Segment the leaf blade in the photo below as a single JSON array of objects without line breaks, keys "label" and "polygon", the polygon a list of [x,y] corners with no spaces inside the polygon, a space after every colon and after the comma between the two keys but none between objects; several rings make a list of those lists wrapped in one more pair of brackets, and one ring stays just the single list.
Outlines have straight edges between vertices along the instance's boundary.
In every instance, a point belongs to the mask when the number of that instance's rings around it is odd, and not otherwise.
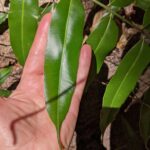
[{"label": "leaf blade", "polygon": [[145,10],[149,8],[150,6],[150,0],[136,0],[136,5],[141,8]]},{"label": "leaf blade", "polygon": [[133,2],[135,1],[133,0],[125,0],[127,1],[119,0],[110,0],[110,4],[113,6],[122,7],[124,7],[132,3]]},{"label": "leaf blade", "polygon": [[[131,49],[123,59],[117,70],[115,75],[114,75],[109,83],[106,88],[106,90],[104,94],[102,107],[101,114],[101,119],[100,126],[103,134],[108,125],[115,119],[115,117],[119,111],[119,109],[121,106],[123,104],[130,93],[134,88],[138,79],[143,71],[146,67],[150,61],[150,55],[149,50],[150,52],[150,47],[141,40],[134,46]],[[134,63],[135,61],[136,59],[136,63]],[[131,69],[132,67],[132,71],[130,71]],[[123,81],[124,83],[121,82]],[[124,86],[119,86],[122,85]],[[118,89],[119,87],[119,91]]]},{"label": "leaf blade", "polygon": [[[143,41],[139,41],[130,51],[125,57],[121,63],[116,73],[111,80],[106,89],[103,99],[103,107],[119,108],[123,103],[127,97],[133,89],[139,77],[143,71],[150,61],[150,59],[149,46],[144,43],[144,39]],[[138,55],[135,54],[138,53]]]},{"label": "leaf blade", "polygon": [[14,0],[10,2],[10,10],[8,19],[9,23],[10,33],[10,37],[11,45],[16,56],[18,60],[21,65],[24,65],[26,59],[34,38],[36,31],[38,23],[39,12],[38,1],[32,0],[24,0],[22,1]]},{"label": "leaf blade", "polygon": [[[83,34],[84,20],[84,12],[83,7],[80,0],[61,0],[57,5],[52,17],[49,34],[48,43],[46,54],[45,65],[45,90],[47,101],[57,96],[74,84],[76,81],[76,77],[78,65],[78,62],[80,50],[82,43],[83,37],[82,32]],[[56,100],[50,103],[47,108],[50,116],[56,127],[58,131],[64,119],[69,108],[70,103],[73,92],[73,89],[68,92]],[[64,5],[66,6],[64,10]]]},{"label": "leaf blade", "polygon": [[[119,31],[117,26],[111,15],[109,16],[110,15],[103,17],[100,23],[91,34],[87,40],[87,43],[91,45],[93,50],[96,57],[97,67],[97,72],[99,72],[102,65],[107,54],[115,47],[118,37]],[[113,29],[113,34],[112,34],[111,30],[112,31]],[[109,42],[109,43],[107,42],[108,40]],[[105,44],[106,43],[108,44]]]},{"label": "leaf blade", "polygon": [[149,9],[145,11],[143,22],[143,26],[146,27],[150,25],[150,19],[149,21],[150,15],[150,7]]}]

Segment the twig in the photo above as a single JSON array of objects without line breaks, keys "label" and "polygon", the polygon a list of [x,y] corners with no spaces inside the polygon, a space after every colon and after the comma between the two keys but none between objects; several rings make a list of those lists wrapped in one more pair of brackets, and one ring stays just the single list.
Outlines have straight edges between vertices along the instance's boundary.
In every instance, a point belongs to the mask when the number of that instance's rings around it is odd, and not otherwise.
[{"label": "twig", "polygon": [[135,24],[131,23],[131,22],[120,15],[114,11],[108,6],[96,0],[93,0],[93,2],[97,4],[103,8],[117,17],[121,20],[134,28],[139,29],[137,30],[141,30],[141,28],[140,28]]},{"label": "twig", "polygon": [[45,10],[47,9],[51,2],[48,2],[47,4],[41,13],[42,14],[44,14]]},{"label": "twig", "polygon": [[99,1],[95,0],[92,1],[106,10],[114,15],[118,18],[132,27],[136,29],[140,32],[144,34],[144,35],[150,39],[150,35],[147,31],[142,28],[141,28],[136,24],[133,22],[131,22],[120,15],[114,11],[108,6],[104,4]]}]

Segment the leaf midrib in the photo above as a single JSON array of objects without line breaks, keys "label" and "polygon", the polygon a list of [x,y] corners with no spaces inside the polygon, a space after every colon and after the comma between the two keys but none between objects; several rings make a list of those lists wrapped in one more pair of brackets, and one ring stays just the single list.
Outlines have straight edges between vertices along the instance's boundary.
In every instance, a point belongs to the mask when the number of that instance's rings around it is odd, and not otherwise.
[{"label": "leaf midrib", "polygon": [[23,30],[24,24],[24,9],[25,5],[24,7],[25,3],[25,0],[21,0],[24,2],[22,2],[22,6],[21,19],[21,45],[22,53],[23,61],[25,61],[25,56],[24,45],[24,41],[23,43],[24,40],[24,36],[23,38],[24,32],[24,28]]},{"label": "leaf midrib", "polygon": [[[64,34],[63,48],[61,49],[63,49],[62,52],[60,63],[59,75],[58,90],[58,94],[59,94],[61,89],[60,88],[61,83],[62,71],[62,67],[63,59],[65,55],[64,56],[66,46],[66,42],[67,32],[69,21],[69,14],[72,2],[72,0],[70,0],[70,2],[68,12],[67,18],[65,31]],[[59,99],[57,102],[57,116],[58,114],[57,119],[57,129],[59,129],[59,109],[58,105],[59,103]]]},{"label": "leaf midrib", "polygon": [[130,73],[137,62],[143,50],[144,42],[143,40],[139,53],[134,62],[131,66],[129,70],[126,74],[119,87],[116,93],[113,97],[112,100],[113,98],[112,103],[110,107],[112,107],[114,104],[115,99],[117,95],[122,87],[122,86],[124,83],[126,79]]}]

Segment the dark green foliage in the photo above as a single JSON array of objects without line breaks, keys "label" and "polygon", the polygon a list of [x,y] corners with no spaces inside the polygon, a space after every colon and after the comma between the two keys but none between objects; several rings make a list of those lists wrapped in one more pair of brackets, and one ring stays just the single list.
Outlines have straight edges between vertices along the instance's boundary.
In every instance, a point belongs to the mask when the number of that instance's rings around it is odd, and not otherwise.
[{"label": "dark green foliage", "polygon": [[145,147],[146,145],[147,150],[149,150],[150,146],[149,148],[150,144],[148,147],[148,142],[150,142],[150,88],[146,93],[144,97],[144,101],[143,99],[141,108],[140,117],[140,128],[141,134],[145,142]]}]

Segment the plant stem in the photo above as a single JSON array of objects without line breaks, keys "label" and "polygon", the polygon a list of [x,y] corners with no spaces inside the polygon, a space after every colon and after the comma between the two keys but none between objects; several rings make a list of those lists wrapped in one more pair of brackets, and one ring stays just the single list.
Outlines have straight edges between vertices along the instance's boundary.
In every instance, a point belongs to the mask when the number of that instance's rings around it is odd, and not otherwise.
[{"label": "plant stem", "polygon": [[52,2],[48,2],[47,4],[41,13],[42,14],[43,14],[50,4]]},{"label": "plant stem", "polygon": [[132,27],[136,29],[143,34],[148,38],[150,39],[150,35],[149,32],[148,32],[145,30],[141,28],[137,25],[135,23],[131,22],[120,15],[114,11],[108,6],[104,4],[97,0],[94,0],[92,1],[106,10],[114,15],[118,18]]},{"label": "plant stem", "polygon": [[141,30],[141,28],[136,25],[137,24],[132,23],[128,20],[123,17],[114,11],[108,6],[96,0],[94,0],[92,1],[106,10],[114,15],[118,18],[132,27],[136,28],[137,30]]}]

